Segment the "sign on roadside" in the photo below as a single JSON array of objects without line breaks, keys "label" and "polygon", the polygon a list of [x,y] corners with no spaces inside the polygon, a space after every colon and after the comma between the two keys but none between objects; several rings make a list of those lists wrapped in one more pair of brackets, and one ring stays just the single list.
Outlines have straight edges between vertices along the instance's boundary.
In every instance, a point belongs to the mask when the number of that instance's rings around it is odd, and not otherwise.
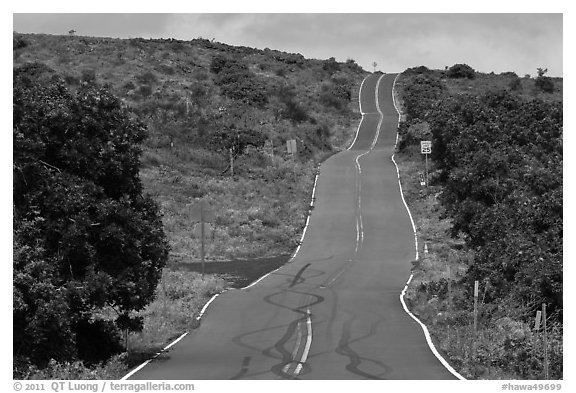
[{"label": "sign on roadside", "polygon": [[431,154],[431,148],[432,142],[430,141],[421,141],[421,154]]},{"label": "sign on roadside", "polygon": [[295,154],[297,151],[296,144],[296,140],[292,140],[287,140],[287,149],[288,153],[293,154]]},{"label": "sign on roadside", "polygon": [[430,141],[421,141],[421,154],[425,154],[426,161],[425,166],[426,164],[425,171],[426,175],[425,176],[425,182],[426,188],[428,185],[428,154],[431,154],[431,148],[432,142]]},{"label": "sign on roadside", "polygon": [[540,328],[542,313],[539,309],[536,314],[535,323],[534,329],[537,330],[541,329]]}]

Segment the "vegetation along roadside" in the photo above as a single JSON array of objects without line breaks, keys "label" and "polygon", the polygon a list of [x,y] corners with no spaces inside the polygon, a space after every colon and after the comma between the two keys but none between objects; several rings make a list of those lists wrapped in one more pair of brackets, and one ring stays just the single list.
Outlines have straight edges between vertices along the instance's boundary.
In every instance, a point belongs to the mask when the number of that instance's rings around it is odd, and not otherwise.
[{"label": "vegetation along roadside", "polygon": [[[464,64],[457,64],[443,71],[417,67],[406,70],[398,79],[395,92],[402,111],[396,158],[401,172],[402,185],[421,240],[420,259],[414,262],[414,278],[405,295],[410,308],[428,327],[437,348],[464,377],[474,379],[563,379],[562,246],[563,233],[562,198],[562,79],[545,77],[545,70],[539,69],[537,78],[519,77],[513,73],[483,74]],[[425,171],[424,155],[419,151],[422,140],[432,141],[432,151],[429,158],[429,185],[421,186],[420,180]],[[536,329],[535,320],[544,303],[547,308],[547,346],[545,351],[543,323]],[[474,329],[474,282],[478,282],[477,321]]]}]

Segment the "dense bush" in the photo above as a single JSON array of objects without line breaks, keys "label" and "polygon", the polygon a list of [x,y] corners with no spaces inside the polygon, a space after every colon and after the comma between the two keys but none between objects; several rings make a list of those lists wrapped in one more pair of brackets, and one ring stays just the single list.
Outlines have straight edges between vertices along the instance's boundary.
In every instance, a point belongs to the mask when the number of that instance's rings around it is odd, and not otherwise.
[{"label": "dense bush", "polygon": [[326,83],[321,86],[321,90],[319,95],[319,99],[322,104],[328,107],[332,107],[338,110],[342,110],[347,106],[351,99],[351,87],[348,81],[341,79],[335,78],[330,82]]},{"label": "dense bush", "polygon": [[[563,213],[562,157],[563,114],[562,103],[551,99],[546,101],[525,97],[505,84],[520,79],[511,73],[500,77],[502,90],[488,90],[482,94],[472,89],[466,94],[423,88],[438,82],[433,75],[417,75],[410,73],[404,80],[403,101],[410,116],[400,127],[400,150],[418,143],[423,133],[431,135],[432,143],[431,190],[435,203],[425,213],[438,215],[436,227],[446,227],[457,243],[464,242],[464,247],[450,249],[451,239],[439,240],[431,261],[426,257],[418,269],[423,281],[411,296],[414,309],[431,327],[440,344],[462,373],[474,378],[491,378],[482,374],[487,370],[503,375],[530,379],[543,377],[544,373],[541,334],[529,331],[536,311],[546,302],[548,310],[550,377],[562,379],[563,261]],[[470,329],[474,281],[480,281],[481,297],[478,334]],[[454,267],[451,300],[447,300],[447,280],[438,278],[437,265]],[[423,236],[435,236],[435,231],[421,223]]]},{"label": "dense bush", "polygon": [[538,68],[537,73],[539,74],[538,75],[535,81],[535,86],[544,92],[549,93],[553,93],[554,91],[554,84],[553,79],[544,75],[547,73],[547,69]]},{"label": "dense bush", "polygon": [[223,94],[229,98],[260,107],[264,106],[268,101],[268,97],[266,85],[257,78],[255,76],[243,62],[226,56],[215,56],[212,60],[210,67],[211,71],[216,74],[215,82],[220,88]]},{"label": "dense bush", "polygon": [[327,73],[332,74],[340,70],[340,65],[336,60],[334,57],[328,58],[330,59],[325,60],[322,67],[324,71],[329,72]]},{"label": "dense bush", "polygon": [[405,75],[427,74],[431,72],[430,69],[425,66],[421,65],[423,66],[420,66],[409,68],[405,71],[404,72]]},{"label": "dense bush", "polygon": [[407,120],[417,119],[434,103],[440,98],[445,91],[445,87],[439,79],[433,76],[419,75],[411,80],[411,83],[404,87],[404,95],[405,113]]},{"label": "dense bush", "polygon": [[[103,360],[119,350],[119,328],[130,326],[137,329],[140,321],[129,319],[130,311],[143,309],[152,299],[155,288],[168,255],[168,249],[157,205],[148,197],[143,195],[139,175],[140,144],[146,136],[145,126],[131,118],[118,99],[96,84],[82,85],[75,94],[68,91],[63,80],[47,67],[39,64],[30,64],[14,70],[13,107],[13,179],[14,241],[13,284],[14,358],[25,364],[46,365],[50,359],[68,361],[80,358],[90,363]],[[113,307],[118,313],[118,327],[99,319],[96,314],[102,307]]]},{"label": "dense bush", "polygon": [[465,78],[472,79],[475,77],[475,73],[474,69],[466,64],[456,64],[451,67],[448,70],[446,75],[450,78]]},{"label": "dense bush", "polygon": [[405,89],[405,103],[413,121],[425,121],[431,127],[433,147],[432,157],[436,171],[435,179],[442,188],[441,200],[452,223],[452,235],[464,235],[468,247],[476,251],[475,259],[464,280],[469,287],[476,280],[484,280],[490,284],[487,301],[496,303],[507,301],[519,308],[529,305],[547,303],[551,314],[557,319],[562,320],[562,162],[562,135],[563,119],[561,103],[537,100],[525,101],[505,91],[491,92],[479,97],[471,95],[435,96],[421,86],[436,82],[432,78],[426,83],[417,75]]},{"label": "dense bush", "polygon": [[278,97],[280,102],[284,106],[277,112],[284,118],[292,121],[298,123],[305,121],[309,118],[305,108],[296,101],[296,94],[293,87],[290,87],[286,85],[281,85],[276,94]]},{"label": "dense bush", "polygon": [[13,37],[13,50],[15,51],[19,49],[22,49],[28,46],[28,42],[20,35],[18,34],[14,34]]}]

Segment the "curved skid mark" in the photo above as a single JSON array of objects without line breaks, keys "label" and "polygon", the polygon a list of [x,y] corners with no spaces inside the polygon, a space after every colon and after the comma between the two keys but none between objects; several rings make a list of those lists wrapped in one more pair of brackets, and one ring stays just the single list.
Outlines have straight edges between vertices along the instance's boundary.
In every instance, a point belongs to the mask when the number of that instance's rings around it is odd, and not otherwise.
[{"label": "curved skid mark", "polygon": [[248,373],[250,360],[251,360],[251,357],[247,356],[248,357],[244,357],[239,373],[234,376],[231,378],[229,379],[234,380],[240,379],[243,377]]},{"label": "curved skid mark", "polygon": [[[360,341],[373,336],[376,334],[377,326],[383,322],[382,318],[375,323],[371,325],[369,332],[366,334],[358,337],[351,340],[351,325],[355,318],[354,314],[344,310],[344,312],[351,315],[349,319],[343,324],[343,332],[337,348],[335,350],[337,354],[347,357],[349,361],[345,368],[352,373],[368,379],[387,379],[382,376],[390,373],[393,369],[380,361],[361,356],[350,347],[350,344]],[[372,374],[360,369],[360,365],[364,362],[367,363],[371,363],[385,370],[378,374]]]}]

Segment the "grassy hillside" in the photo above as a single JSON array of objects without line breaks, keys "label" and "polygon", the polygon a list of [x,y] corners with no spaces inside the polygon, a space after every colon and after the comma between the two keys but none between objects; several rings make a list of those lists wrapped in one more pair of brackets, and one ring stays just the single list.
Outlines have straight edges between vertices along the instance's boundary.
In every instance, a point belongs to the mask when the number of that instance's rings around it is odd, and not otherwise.
[{"label": "grassy hillside", "polygon": [[[96,38],[88,37],[14,34],[14,67],[29,62],[41,62],[61,73],[70,87],[94,82],[107,85],[148,126],[149,136],[144,145],[141,175],[146,191],[161,203],[165,227],[171,246],[171,258],[180,261],[198,261],[199,238],[194,234],[190,206],[202,197],[216,214],[207,248],[207,258],[217,260],[270,256],[290,253],[296,246],[307,212],[316,163],[349,142],[358,121],[356,97],[360,82],[366,74],[352,59],[343,64],[330,60],[309,60],[298,54],[231,46],[202,39],[188,41]],[[285,141],[296,138],[299,153],[294,161],[287,155]],[[231,150],[234,157],[234,177],[229,169]]]}]

